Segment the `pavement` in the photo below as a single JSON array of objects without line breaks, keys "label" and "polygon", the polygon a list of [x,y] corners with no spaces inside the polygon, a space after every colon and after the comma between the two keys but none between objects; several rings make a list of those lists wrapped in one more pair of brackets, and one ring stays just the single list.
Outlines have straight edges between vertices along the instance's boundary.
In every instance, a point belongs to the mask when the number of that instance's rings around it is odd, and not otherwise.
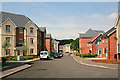
[{"label": "pavement", "polygon": [[[89,59],[85,59],[78,57],[80,56],[71,55],[76,62],[82,64],[83,65],[96,67],[105,68],[114,69],[118,69],[118,64],[114,64],[102,63],[97,63],[92,61],[92,59],[93,59],[95,58]],[[94,59],[98,59],[100,58],[96,58]]]},{"label": "pavement", "polygon": [[33,62],[39,60],[39,58],[33,58],[35,59],[21,61],[7,61],[7,63],[12,65],[13,66],[3,68],[1,74],[3,75],[0,75],[0,78],[2,78],[6,77],[15,73],[23,70],[31,67],[31,65],[25,63],[28,63]]},{"label": "pavement", "polygon": [[9,76],[5,77],[5,79],[12,80],[14,77],[15,79],[18,78],[16,79],[21,78],[19,79],[23,78],[21,79],[27,78],[27,80],[35,78],[35,79],[38,78],[36,79],[46,78],[50,79],[51,78],[118,78],[118,70],[116,69],[102,68],[98,67],[88,66],[82,64],[78,64],[73,58],[72,56],[65,55],[61,58],[59,58],[47,60],[41,60],[35,61],[32,65],[31,63],[31,67],[29,68],[14,74]]}]

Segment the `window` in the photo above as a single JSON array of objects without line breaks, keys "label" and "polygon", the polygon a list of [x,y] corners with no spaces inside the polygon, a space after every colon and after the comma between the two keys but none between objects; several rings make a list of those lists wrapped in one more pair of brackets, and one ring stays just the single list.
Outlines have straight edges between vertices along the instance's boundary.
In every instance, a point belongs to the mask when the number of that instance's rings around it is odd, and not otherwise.
[{"label": "window", "polygon": [[103,38],[103,44],[104,42],[104,36]]},{"label": "window", "polygon": [[10,56],[10,50],[8,48],[6,51],[6,55],[9,56]]},{"label": "window", "polygon": [[99,54],[99,48],[98,50],[98,56]]},{"label": "window", "polygon": [[120,44],[118,44],[118,53],[120,53]]},{"label": "window", "polygon": [[33,28],[30,28],[30,33],[33,33]]},{"label": "window", "polygon": [[33,49],[30,49],[30,54],[33,54]]},{"label": "window", "polygon": [[104,54],[104,47],[103,49],[103,56]]},{"label": "window", "polygon": [[107,42],[107,36],[106,38],[106,44]]},{"label": "window", "polygon": [[98,46],[99,44],[99,39],[98,41]]},{"label": "window", "polygon": [[6,32],[10,32],[10,25],[6,25]]},{"label": "window", "polygon": [[37,40],[37,44],[39,44],[39,40]]},{"label": "window", "polygon": [[23,43],[23,39],[19,39],[19,44],[22,44]]},{"label": "window", "polygon": [[31,38],[30,41],[31,44],[33,44],[33,38]]},{"label": "window", "polygon": [[23,33],[23,28],[19,28],[19,33]]},{"label": "window", "polygon": [[6,37],[6,40],[9,44],[10,42],[10,37]]},{"label": "window", "polygon": [[38,55],[39,54],[39,50],[37,50]]}]

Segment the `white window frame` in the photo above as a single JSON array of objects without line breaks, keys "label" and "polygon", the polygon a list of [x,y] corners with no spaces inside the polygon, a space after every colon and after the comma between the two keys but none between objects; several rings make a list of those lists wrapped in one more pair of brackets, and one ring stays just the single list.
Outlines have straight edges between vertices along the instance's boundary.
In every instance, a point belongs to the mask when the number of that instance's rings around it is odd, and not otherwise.
[{"label": "white window frame", "polygon": [[103,56],[104,54],[104,47],[103,49]]},{"label": "white window frame", "polygon": [[[7,50],[6,49],[6,56],[10,56],[10,49],[9,49]],[[8,51],[9,51],[9,55],[7,52]]]},{"label": "white window frame", "polygon": [[[30,54],[31,54],[33,54],[34,51],[33,50],[34,49],[31,49],[30,48]],[[32,53],[31,52],[31,51],[32,50]]]},{"label": "white window frame", "polygon": [[104,36],[103,38],[103,44],[104,42]]},{"label": "white window frame", "polygon": [[[23,32],[23,28],[19,28],[19,33],[24,33]],[[22,29],[22,32],[21,31]]]},{"label": "white window frame", "polygon": [[[23,42],[23,39],[19,39],[19,44],[22,44]],[[20,42],[21,40],[22,42]]]},{"label": "white window frame", "polygon": [[10,25],[6,25],[6,32],[10,32]]}]

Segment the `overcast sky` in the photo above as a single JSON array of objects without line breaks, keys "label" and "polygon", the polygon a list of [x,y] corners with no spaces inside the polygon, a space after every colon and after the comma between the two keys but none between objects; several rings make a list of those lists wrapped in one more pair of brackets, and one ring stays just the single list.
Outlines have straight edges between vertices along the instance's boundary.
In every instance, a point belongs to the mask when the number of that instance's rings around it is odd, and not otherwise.
[{"label": "overcast sky", "polygon": [[115,25],[115,23],[117,15],[118,7],[118,3],[116,2],[5,2],[3,3],[2,4],[2,11],[11,12],[13,13],[22,14],[27,16],[34,21],[37,25],[41,27],[41,26],[45,26],[47,29],[47,33],[51,33],[53,38],[61,39],[65,39],[72,38],[74,39],[78,37],[78,33],[85,32],[90,28],[94,29],[107,31],[109,29]]}]

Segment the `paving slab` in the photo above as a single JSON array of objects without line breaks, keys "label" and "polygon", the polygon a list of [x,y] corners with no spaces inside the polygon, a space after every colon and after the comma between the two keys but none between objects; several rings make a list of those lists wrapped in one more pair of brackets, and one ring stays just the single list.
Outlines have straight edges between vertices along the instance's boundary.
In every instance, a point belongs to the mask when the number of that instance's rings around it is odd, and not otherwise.
[{"label": "paving slab", "polygon": [[79,63],[84,65],[98,67],[105,68],[114,69],[118,69],[118,64],[114,64],[102,63],[98,63],[91,61],[93,59],[85,59],[78,57],[80,56],[70,55],[74,58],[72,59],[76,59],[74,60]]}]

